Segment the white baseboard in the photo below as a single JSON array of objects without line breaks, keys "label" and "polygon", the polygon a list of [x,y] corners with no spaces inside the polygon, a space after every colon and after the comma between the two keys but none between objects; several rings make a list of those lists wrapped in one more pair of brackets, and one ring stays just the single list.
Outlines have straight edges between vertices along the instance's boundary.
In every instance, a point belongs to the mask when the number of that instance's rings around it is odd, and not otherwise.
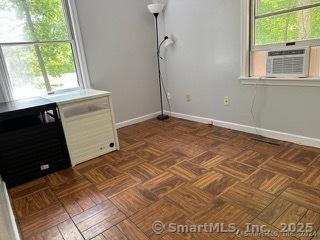
[{"label": "white baseboard", "polygon": [[128,126],[142,122],[150,119],[154,118],[159,115],[159,112],[157,112],[149,114],[136,118],[121,122],[117,123],[116,122],[116,127],[117,129]]},{"label": "white baseboard", "polygon": [[275,139],[285,141],[292,142],[297,144],[315,147],[320,148],[320,139],[312,138],[299,135],[296,135],[282,132],[276,131],[260,128],[255,128],[251,126],[234,123],[207,118],[178,113],[172,113],[172,116],[178,118],[184,119],[197,122],[209,124],[213,123],[216,126],[218,126],[226,128],[240,131],[254,134],[259,133],[261,136]]}]

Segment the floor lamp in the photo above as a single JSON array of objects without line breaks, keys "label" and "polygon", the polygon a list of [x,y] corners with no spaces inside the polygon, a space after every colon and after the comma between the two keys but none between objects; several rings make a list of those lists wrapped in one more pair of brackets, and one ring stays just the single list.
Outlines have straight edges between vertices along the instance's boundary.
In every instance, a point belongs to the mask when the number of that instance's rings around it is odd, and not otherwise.
[{"label": "floor lamp", "polygon": [[161,114],[157,117],[158,120],[163,121],[169,119],[169,115],[164,114],[163,103],[163,93],[162,95],[163,83],[161,74],[160,57],[160,50],[163,44],[166,48],[174,42],[167,36],[166,35],[159,45],[159,37],[158,22],[158,18],[159,14],[163,11],[164,5],[162,4],[149,4],[148,7],[149,11],[154,15],[155,19],[156,34],[157,54],[158,74],[159,85],[160,91]]}]

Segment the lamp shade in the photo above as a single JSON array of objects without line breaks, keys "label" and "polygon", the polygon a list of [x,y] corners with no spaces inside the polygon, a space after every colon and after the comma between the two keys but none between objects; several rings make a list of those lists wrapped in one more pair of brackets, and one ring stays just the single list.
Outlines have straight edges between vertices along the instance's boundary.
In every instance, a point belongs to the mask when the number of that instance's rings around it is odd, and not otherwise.
[{"label": "lamp shade", "polygon": [[174,41],[171,39],[170,38],[166,39],[166,41],[164,43],[164,47],[166,48],[174,44]]},{"label": "lamp shade", "polygon": [[164,4],[150,4],[147,6],[149,10],[152,14],[157,14],[161,13],[164,7]]}]

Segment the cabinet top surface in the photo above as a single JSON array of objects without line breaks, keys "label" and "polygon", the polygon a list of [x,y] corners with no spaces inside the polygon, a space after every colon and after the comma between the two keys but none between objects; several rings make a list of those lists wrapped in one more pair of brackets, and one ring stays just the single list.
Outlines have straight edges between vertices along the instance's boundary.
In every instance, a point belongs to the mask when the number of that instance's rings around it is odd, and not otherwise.
[{"label": "cabinet top surface", "polygon": [[17,111],[37,107],[54,104],[53,102],[47,99],[46,99],[40,97],[36,97],[38,98],[33,98],[15,101],[8,102],[4,103],[0,103],[0,114],[5,113]]},{"label": "cabinet top surface", "polygon": [[61,105],[91,99],[108,96],[109,96],[112,94],[109,92],[99,90],[89,89],[83,89],[81,90],[73,91],[60,94],[46,96],[45,98],[58,104],[59,105]]}]

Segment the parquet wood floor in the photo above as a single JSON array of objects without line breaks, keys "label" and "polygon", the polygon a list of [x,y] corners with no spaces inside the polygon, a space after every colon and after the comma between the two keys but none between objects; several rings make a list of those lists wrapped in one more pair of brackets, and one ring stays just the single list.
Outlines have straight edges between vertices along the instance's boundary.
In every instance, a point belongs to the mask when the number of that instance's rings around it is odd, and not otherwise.
[{"label": "parquet wood floor", "polygon": [[[280,230],[283,223],[312,223],[317,231],[320,226],[320,149],[312,148],[270,139],[264,139],[277,144],[270,144],[255,140],[253,135],[213,126],[173,118],[166,122],[150,120],[120,129],[119,134],[121,150],[92,160],[69,169],[58,172],[14,188],[9,191],[15,214],[23,239],[44,240],[77,240],[83,239],[106,240],[197,239],[201,240],[214,239],[238,239],[233,233],[174,233],[164,232],[158,236],[152,231],[152,222],[161,221],[165,224],[173,222],[182,224],[233,223],[243,227],[245,223],[264,224],[271,230]],[[246,239],[297,239],[298,236],[282,237],[251,237]],[[312,237],[298,237],[302,239],[312,239]],[[320,236],[315,236],[312,240],[318,240]]]}]

